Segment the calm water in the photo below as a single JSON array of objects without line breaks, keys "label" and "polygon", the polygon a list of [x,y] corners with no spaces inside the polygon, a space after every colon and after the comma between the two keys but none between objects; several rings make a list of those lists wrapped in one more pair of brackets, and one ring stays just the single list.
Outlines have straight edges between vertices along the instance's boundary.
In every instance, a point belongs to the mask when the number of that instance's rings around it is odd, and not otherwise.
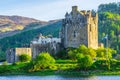
[{"label": "calm water", "polygon": [[56,76],[0,76],[0,80],[120,80],[120,76],[99,76],[85,77],[72,77],[68,76],[70,77],[66,76],[68,77],[62,76],[58,76],[54,75]]}]

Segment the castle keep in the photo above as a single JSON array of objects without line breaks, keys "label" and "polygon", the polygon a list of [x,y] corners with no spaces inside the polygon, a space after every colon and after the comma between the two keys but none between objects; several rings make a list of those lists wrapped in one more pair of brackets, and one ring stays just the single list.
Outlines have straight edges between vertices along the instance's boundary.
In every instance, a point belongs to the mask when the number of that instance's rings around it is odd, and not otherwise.
[{"label": "castle keep", "polygon": [[88,11],[82,10],[84,11],[78,11],[78,7],[77,6],[73,6],[72,9],[73,10],[69,13],[66,13],[65,18],[64,20],[63,18],[63,26],[60,33],[62,34],[60,35],[61,37],[63,47],[66,48],[71,47],[76,48],[83,44],[87,46],[88,47],[94,48],[94,49],[98,48],[98,14],[92,11]]}]

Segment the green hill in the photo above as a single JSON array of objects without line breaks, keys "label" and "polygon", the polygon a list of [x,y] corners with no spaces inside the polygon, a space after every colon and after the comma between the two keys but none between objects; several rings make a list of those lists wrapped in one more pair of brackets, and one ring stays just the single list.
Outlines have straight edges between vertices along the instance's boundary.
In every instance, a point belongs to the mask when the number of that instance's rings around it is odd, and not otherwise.
[{"label": "green hill", "polygon": [[118,6],[120,3],[111,3],[109,4],[104,4],[100,5],[98,9],[99,17],[99,30],[98,28],[99,32],[99,42],[101,42],[105,43],[105,47],[106,45],[105,40],[102,40],[103,37],[108,34],[108,47],[110,47],[118,51],[119,54],[120,52],[120,13],[119,15],[120,11],[120,10],[117,9],[120,9],[120,7]]}]

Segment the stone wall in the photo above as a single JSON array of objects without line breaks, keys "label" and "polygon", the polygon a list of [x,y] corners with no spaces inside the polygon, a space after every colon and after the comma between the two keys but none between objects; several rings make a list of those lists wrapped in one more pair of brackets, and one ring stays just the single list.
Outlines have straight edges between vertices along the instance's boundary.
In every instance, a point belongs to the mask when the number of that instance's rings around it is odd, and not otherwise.
[{"label": "stone wall", "polygon": [[26,54],[30,56],[32,56],[32,53],[31,48],[15,48],[15,62],[19,61],[19,56],[22,54]]},{"label": "stone wall", "polygon": [[14,48],[16,49],[11,48],[13,49],[8,49],[6,52],[6,61],[9,63],[13,63],[19,61],[19,56],[22,54],[27,54],[31,56],[32,54],[31,48]]},{"label": "stone wall", "polygon": [[15,49],[11,48],[13,49],[8,49],[6,52],[6,61],[9,63],[14,63],[15,61]]},{"label": "stone wall", "polygon": [[65,18],[64,20],[63,18],[63,26],[60,33],[63,47],[65,48],[72,47],[76,48],[83,44],[87,46],[88,47],[90,47],[96,49],[98,46],[98,29],[97,31],[98,27],[98,17],[97,13],[90,11],[84,11],[86,10],[78,11],[78,10],[77,6],[73,6],[72,9],[73,10],[69,13],[66,13]]},{"label": "stone wall", "polygon": [[59,50],[60,52],[60,43],[53,43],[55,44],[51,43],[46,43],[48,44],[31,44],[32,52],[32,57],[33,59],[37,57],[36,56],[43,52],[47,52],[51,54],[51,55],[55,55]]}]

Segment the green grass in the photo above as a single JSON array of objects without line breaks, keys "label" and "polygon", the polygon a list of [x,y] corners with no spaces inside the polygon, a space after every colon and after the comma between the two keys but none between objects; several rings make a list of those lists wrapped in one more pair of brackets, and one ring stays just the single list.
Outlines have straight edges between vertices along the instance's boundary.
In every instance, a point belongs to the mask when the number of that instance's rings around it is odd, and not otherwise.
[{"label": "green grass", "polygon": [[53,65],[47,69],[37,71],[31,72],[26,71],[29,69],[26,69],[26,67],[28,63],[18,62],[14,64],[10,65],[0,65],[0,75],[28,75],[32,76],[33,75],[40,76],[44,75],[42,76],[47,75],[65,75],[78,76],[82,76],[97,75],[120,75],[120,66],[118,65],[119,61],[118,63],[114,64],[114,66],[111,65],[111,70],[102,70],[102,67],[101,69],[97,69],[93,68],[95,69],[90,69],[85,71],[81,70],[79,70],[79,66],[78,66],[76,61],[68,60],[57,60],[55,65]]},{"label": "green grass", "polygon": [[67,64],[65,63],[69,64],[68,63],[74,64],[75,63],[76,65],[77,61],[69,60],[56,60],[56,63],[60,63],[58,64],[62,63]]}]

